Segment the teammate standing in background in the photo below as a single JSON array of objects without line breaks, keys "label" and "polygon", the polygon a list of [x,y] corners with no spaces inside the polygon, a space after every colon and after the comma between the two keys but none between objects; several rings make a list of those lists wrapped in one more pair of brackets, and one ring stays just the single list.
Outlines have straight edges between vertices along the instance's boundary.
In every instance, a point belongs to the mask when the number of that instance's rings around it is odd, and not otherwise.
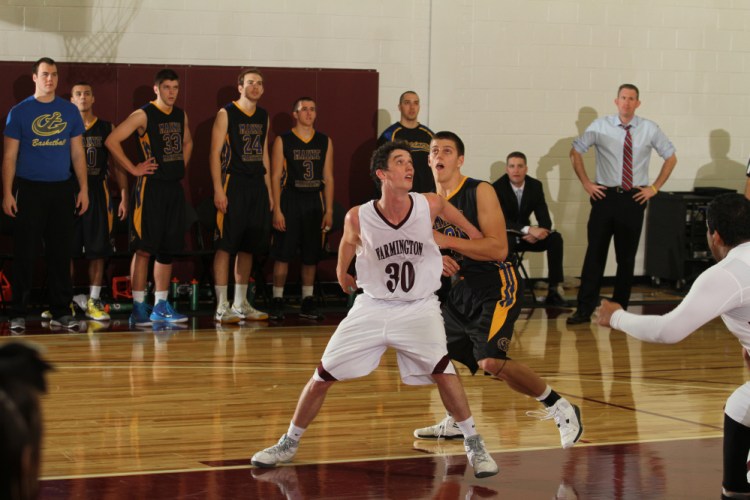
[{"label": "teammate standing in background", "polygon": [[[215,321],[219,323],[236,323],[244,319],[253,320],[264,320],[268,318],[267,314],[252,307],[247,300],[247,290],[253,264],[253,257],[267,252],[270,238],[270,213],[273,207],[270,195],[270,166],[267,136],[270,122],[266,110],[256,105],[265,91],[263,77],[257,68],[242,70],[238,78],[239,99],[219,110],[214,121],[209,161],[214,190],[214,202],[217,209],[216,250],[214,261],[214,276],[217,301]],[[229,305],[227,291],[230,256],[236,254],[234,273],[235,285],[233,305]]]},{"label": "teammate standing in background", "polygon": [[120,193],[120,201],[116,215],[124,221],[128,212],[128,188],[126,172],[109,159],[109,152],[103,144],[113,129],[113,123],[99,119],[94,113],[93,108],[95,99],[92,85],[86,82],[77,82],[71,90],[71,101],[78,108],[84,123],[83,143],[87,168],[90,206],[86,213],[76,218],[74,231],[73,256],[83,255],[88,261],[89,296],[83,295],[73,296],[74,300],[90,319],[104,321],[109,319],[109,315],[104,311],[100,298],[104,272],[104,259],[112,254],[112,233],[114,212],[108,186],[108,173],[114,174]]},{"label": "teammate standing in background", "polygon": [[377,147],[389,141],[403,141],[408,144],[414,165],[414,180],[412,191],[422,193],[435,192],[435,182],[428,163],[429,146],[434,134],[427,126],[419,123],[418,118],[420,107],[420,99],[415,91],[406,91],[400,95],[398,108],[400,112],[400,120],[386,128],[377,140]]},{"label": "teammate standing in background", "polygon": [[[145,326],[155,322],[168,322],[173,323],[187,321],[187,317],[175,311],[167,300],[172,271],[173,255],[183,249],[185,226],[185,197],[181,182],[191,155],[193,146],[186,113],[175,105],[179,91],[179,76],[172,69],[162,69],[155,75],[154,84],[155,100],[134,111],[126,120],[115,128],[104,142],[117,163],[137,178],[131,206],[130,245],[135,254],[132,273],[133,309],[130,318],[130,326]],[[157,260],[154,265],[155,303],[152,310],[145,302],[145,292],[149,261],[153,254]],[[121,144],[135,132],[139,141],[138,151],[140,163],[134,165],[127,157]]]},{"label": "teammate standing in background", "polygon": [[275,139],[272,156],[272,189],[274,206],[273,221],[274,230],[271,256],[274,260],[273,279],[273,300],[269,316],[272,320],[283,320],[285,316],[283,294],[288,272],[289,263],[299,251],[301,263],[301,317],[314,320],[324,319],[316,307],[313,292],[317,264],[320,258],[324,236],[332,227],[334,186],[333,171],[333,145],[330,138],[314,129],[317,112],[315,101],[309,97],[301,97],[295,101],[293,108],[295,126],[288,132]]}]

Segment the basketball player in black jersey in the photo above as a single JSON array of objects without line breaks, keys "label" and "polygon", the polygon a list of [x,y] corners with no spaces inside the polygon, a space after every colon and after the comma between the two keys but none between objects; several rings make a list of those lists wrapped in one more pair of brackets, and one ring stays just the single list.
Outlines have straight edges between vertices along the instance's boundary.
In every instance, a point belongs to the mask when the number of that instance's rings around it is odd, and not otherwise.
[{"label": "basketball player in black jersey", "polygon": [[116,215],[124,221],[128,212],[128,186],[125,171],[110,160],[108,151],[104,145],[105,141],[113,129],[113,123],[98,118],[93,111],[95,100],[92,85],[86,82],[78,82],[71,89],[71,102],[77,106],[84,123],[83,143],[87,167],[89,196],[89,210],[76,219],[73,242],[73,256],[82,255],[88,260],[89,296],[75,296],[74,300],[84,310],[87,317],[94,320],[105,321],[109,319],[109,315],[104,311],[100,298],[104,271],[104,259],[112,254],[113,205],[108,188],[108,173],[114,174],[120,194],[120,201]]},{"label": "basketball player in black jersey", "polygon": [[[463,213],[465,217],[483,233],[484,239],[470,239],[453,225],[439,219],[435,221],[434,229],[447,235],[463,238],[463,244],[443,256],[443,277],[452,277],[441,297],[450,358],[465,364],[474,373],[480,369],[507,383],[513,390],[535,398],[547,407],[540,416],[545,419],[554,419],[559,429],[563,448],[571,447],[579,440],[582,433],[579,408],[557,394],[543,379],[527,366],[509,358],[508,353],[514,325],[520,311],[519,292],[522,288],[513,265],[505,261],[508,247],[503,214],[494,189],[489,183],[466,177],[459,171],[464,161],[464,145],[460,138],[452,132],[438,132],[431,143],[429,161],[435,178],[438,194],[446,198]],[[413,431],[416,438],[426,439],[463,437],[452,416],[448,415],[440,424]]]},{"label": "basketball player in black jersey", "polygon": [[272,190],[275,209],[273,215],[273,242],[271,255],[275,260],[273,274],[273,301],[269,317],[275,320],[283,320],[285,315],[283,293],[288,271],[288,265],[299,250],[301,262],[302,299],[300,317],[320,321],[323,317],[316,308],[313,293],[316,268],[321,253],[324,233],[330,230],[332,222],[334,184],[333,173],[333,146],[330,138],[314,129],[316,114],[316,103],[311,97],[301,97],[293,104],[293,115],[296,121],[295,126],[288,132],[275,139],[272,157]]},{"label": "basketball player in black jersey", "polygon": [[[266,110],[256,105],[264,93],[263,76],[257,68],[242,70],[238,78],[239,98],[218,111],[214,122],[209,160],[214,190],[214,202],[217,209],[216,250],[214,261],[214,276],[217,299],[215,321],[219,323],[236,323],[244,319],[253,320],[264,320],[268,318],[267,313],[256,310],[247,300],[247,289],[252,269],[254,255],[267,253],[270,236],[270,213],[273,207],[270,195],[270,167],[267,136],[270,122]],[[234,274],[235,283],[234,302],[230,307],[227,297],[227,289],[230,258],[231,254],[236,254]]]},{"label": "basketball player in black jersey", "polygon": [[420,193],[435,192],[435,182],[428,164],[429,145],[434,134],[426,125],[419,122],[418,117],[420,109],[420,98],[416,92],[409,90],[401,94],[398,107],[400,114],[400,119],[384,130],[379,137],[377,143],[378,147],[389,141],[403,141],[409,144],[411,154],[414,162],[415,176],[412,191]]},{"label": "basketball player in black jersey", "polygon": [[[175,105],[179,90],[179,76],[172,69],[163,69],[156,73],[154,81],[155,100],[136,110],[122,123],[113,130],[105,143],[117,163],[137,178],[130,210],[130,245],[135,254],[131,279],[134,304],[130,320],[131,326],[145,326],[155,322],[177,323],[187,321],[187,317],[175,311],[167,300],[173,255],[184,247],[184,232],[185,198],[181,182],[191,155],[193,146],[186,113]],[[152,310],[145,302],[145,292],[149,261],[152,254],[157,258],[154,267],[155,293],[155,304]],[[137,133],[139,163],[133,165],[124,152],[121,144],[129,137]]]}]

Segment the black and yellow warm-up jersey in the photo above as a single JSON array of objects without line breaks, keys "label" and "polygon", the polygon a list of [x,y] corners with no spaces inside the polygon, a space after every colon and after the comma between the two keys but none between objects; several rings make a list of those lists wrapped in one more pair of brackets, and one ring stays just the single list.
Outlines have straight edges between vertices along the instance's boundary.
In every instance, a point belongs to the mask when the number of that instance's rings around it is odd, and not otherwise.
[{"label": "black and yellow warm-up jersey", "polygon": [[[475,227],[480,228],[478,219],[477,200],[477,186],[485,181],[465,177],[459,187],[448,199]],[[488,273],[486,272],[496,273],[499,267],[505,266],[502,262],[486,261],[477,261],[452,251],[447,252],[461,267],[461,275]],[[446,235],[468,239],[468,235],[455,226],[438,217],[434,221],[434,229]]]},{"label": "black and yellow warm-up jersey", "polygon": [[90,185],[92,181],[101,181],[106,178],[108,171],[109,152],[103,144],[112,130],[112,123],[97,118],[82,134],[82,140],[84,149],[88,175]]},{"label": "black and yellow warm-up jersey", "polygon": [[181,109],[174,106],[168,114],[163,111],[152,101],[141,108],[147,115],[147,125],[145,133],[138,137],[140,145],[139,153],[140,161],[144,161],[153,156],[158,164],[157,170],[149,177],[159,180],[181,180],[184,176],[185,168],[183,142],[185,131],[185,112]]},{"label": "black and yellow warm-up jersey", "polygon": [[225,106],[228,118],[227,133],[221,155],[222,174],[237,174],[249,177],[261,178],[266,174],[266,169],[263,163],[264,147],[268,130],[268,113],[263,108],[257,107],[252,115],[248,115],[233,102]]},{"label": "black and yellow warm-up jersey", "polygon": [[280,136],[283,146],[284,161],[286,174],[284,188],[304,192],[314,192],[323,190],[323,171],[328,149],[328,136],[316,131],[309,140],[305,141],[295,134],[293,130]]}]

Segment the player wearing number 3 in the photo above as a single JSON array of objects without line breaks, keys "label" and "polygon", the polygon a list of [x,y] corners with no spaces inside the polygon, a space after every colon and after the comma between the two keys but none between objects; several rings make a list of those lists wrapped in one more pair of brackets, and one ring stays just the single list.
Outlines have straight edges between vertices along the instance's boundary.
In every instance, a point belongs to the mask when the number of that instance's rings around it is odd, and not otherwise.
[{"label": "player wearing number 3", "polygon": [[[387,347],[396,349],[402,382],[412,385],[436,383],[446,408],[454,415],[465,437],[465,447],[476,477],[496,475],[498,469],[476,431],[463,388],[448,357],[440,308],[435,292],[439,287],[442,264],[439,246],[447,249],[461,240],[433,232],[432,225],[437,215],[458,227],[470,237],[481,238],[481,233],[445,200],[434,194],[423,195],[409,192],[412,188],[414,169],[407,143],[388,142],[376,150],[371,160],[371,174],[381,186],[381,198],[350,209],[345,219],[344,232],[338,254],[337,275],[340,286],[348,293],[359,286],[364,291],[330,339],[318,367],[302,392],[288,430],[277,444],[255,454],[251,459],[255,466],[268,467],[293,460],[301,437],[320,409],[333,382],[366,376],[376,368]],[[356,253],[356,278],[348,274],[348,268]]]}]

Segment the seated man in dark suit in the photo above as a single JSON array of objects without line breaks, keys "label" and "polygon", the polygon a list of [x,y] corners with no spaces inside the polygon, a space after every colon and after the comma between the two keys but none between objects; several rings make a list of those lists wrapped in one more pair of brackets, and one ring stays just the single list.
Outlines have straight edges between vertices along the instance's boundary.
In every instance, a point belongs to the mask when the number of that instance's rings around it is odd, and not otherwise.
[{"label": "seated man in dark suit", "polygon": [[[549,289],[545,303],[552,306],[568,307],[569,303],[565,301],[558,291],[558,286],[563,280],[563,241],[560,233],[551,230],[552,223],[544,195],[542,183],[527,175],[526,156],[520,152],[511,152],[506,159],[506,174],[493,183],[505,217],[507,229],[518,234],[517,238],[509,237],[510,248],[517,251],[547,252],[547,259],[549,271]],[[539,226],[530,226],[530,216],[533,212]]]}]

